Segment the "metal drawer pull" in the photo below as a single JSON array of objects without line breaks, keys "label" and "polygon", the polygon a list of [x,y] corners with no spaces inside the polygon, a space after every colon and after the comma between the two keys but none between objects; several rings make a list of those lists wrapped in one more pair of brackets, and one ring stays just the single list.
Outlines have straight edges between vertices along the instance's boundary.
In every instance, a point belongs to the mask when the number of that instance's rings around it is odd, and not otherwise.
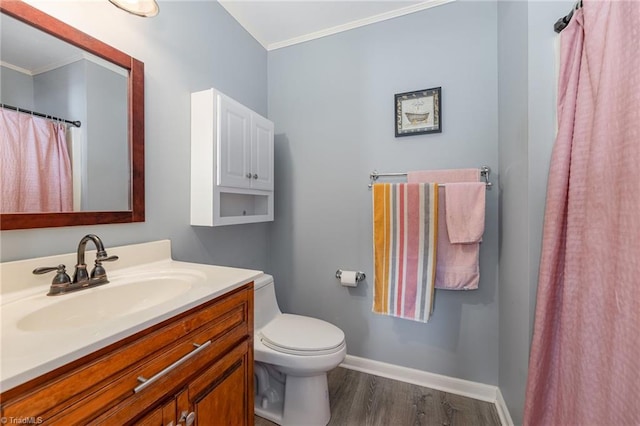
[{"label": "metal drawer pull", "polygon": [[133,389],[134,393],[138,393],[139,392],[159,379],[201,351],[211,344],[211,340],[210,340],[200,345],[195,343],[192,344],[197,348],[184,356],[153,376],[151,378],[147,379],[142,376],[138,376],[137,380],[142,383]]}]

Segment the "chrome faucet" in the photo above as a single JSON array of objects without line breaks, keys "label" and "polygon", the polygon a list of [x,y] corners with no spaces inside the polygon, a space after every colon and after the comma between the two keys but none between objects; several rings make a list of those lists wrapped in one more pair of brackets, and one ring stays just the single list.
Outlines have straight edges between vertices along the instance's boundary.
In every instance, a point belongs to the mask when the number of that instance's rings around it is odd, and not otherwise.
[{"label": "chrome faucet", "polygon": [[[48,295],[50,296],[57,295],[105,284],[109,282],[104,268],[101,262],[113,261],[117,260],[119,256],[108,256],[100,238],[93,234],[88,234],[83,237],[78,244],[77,253],[77,262],[72,280],[66,272],[65,265],[59,265],[56,267],[40,267],[33,270],[33,274],[42,274],[56,270],[56,275],[53,280]],[[95,264],[90,274],[87,271],[87,266],[85,262],[85,256],[86,246],[89,241],[93,242],[97,250]]]}]

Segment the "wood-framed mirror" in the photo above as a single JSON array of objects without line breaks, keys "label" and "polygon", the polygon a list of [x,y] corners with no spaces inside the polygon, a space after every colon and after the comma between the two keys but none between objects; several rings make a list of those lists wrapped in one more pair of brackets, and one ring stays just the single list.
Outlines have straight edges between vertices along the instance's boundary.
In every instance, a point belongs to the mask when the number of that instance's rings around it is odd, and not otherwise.
[{"label": "wood-framed mirror", "polygon": [[[126,105],[122,105],[124,119],[123,120],[123,151],[129,157],[123,161],[129,172],[124,178],[124,191],[126,200],[124,206],[114,209],[90,209],[78,211],[75,207],[71,211],[53,212],[4,212],[0,216],[0,230],[24,229],[99,224],[141,222],[145,220],[144,132],[144,64],[132,57],[21,1],[0,1],[0,13],[24,24],[48,34],[106,62],[115,68],[119,67],[122,71],[125,88],[123,99]],[[106,193],[101,190],[96,198]],[[3,50],[6,46],[4,39]]]}]

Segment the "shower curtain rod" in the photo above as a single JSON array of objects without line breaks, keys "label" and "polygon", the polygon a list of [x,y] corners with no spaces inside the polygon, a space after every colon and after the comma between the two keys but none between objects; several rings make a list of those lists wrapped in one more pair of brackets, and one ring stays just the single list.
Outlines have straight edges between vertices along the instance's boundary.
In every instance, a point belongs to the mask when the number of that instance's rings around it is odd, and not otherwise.
[{"label": "shower curtain rod", "polygon": [[560,33],[569,23],[573,16],[574,12],[583,6],[582,0],[580,0],[575,4],[573,8],[568,15],[565,16],[557,20],[555,24],[554,25],[554,30],[556,33]]},{"label": "shower curtain rod", "polygon": [[[407,176],[407,172],[384,173],[380,173],[374,170],[370,175],[370,182],[368,186],[370,189],[373,184],[377,181],[379,177],[383,176],[394,177]],[[493,183],[489,181],[489,176],[491,172],[490,167],[486,166],[482,166],[480,169],[480,174],[484,179],[487,189],[491,189]],[[437,186],[442,187],[446,186],[446,184],[440,184]]]},{"label": "shower curtain rod", "polygon": [[64,119],[49,115],[33,111],[17,107],[5,104],[0,104],[1,108],[12,110],[33,115],[47,119],[67,123],[79,128],[81,127],[81,121],[73,121]]}]

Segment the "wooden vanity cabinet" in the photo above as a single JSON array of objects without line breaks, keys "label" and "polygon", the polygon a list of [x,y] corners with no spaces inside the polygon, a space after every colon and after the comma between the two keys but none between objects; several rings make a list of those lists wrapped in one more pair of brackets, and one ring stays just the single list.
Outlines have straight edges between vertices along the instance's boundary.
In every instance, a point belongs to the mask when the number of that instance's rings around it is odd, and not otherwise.
[{"label": "wooden vanity cabinet", "polygon": [[[109,425],[182,426],[253,425],[253,283],[238,289],[125,339],[2,394],[2,417],[24,418],[33,417],[40,420],[40,424],[65,425]],[[148,380],[145,384],[138,377]]]}]

